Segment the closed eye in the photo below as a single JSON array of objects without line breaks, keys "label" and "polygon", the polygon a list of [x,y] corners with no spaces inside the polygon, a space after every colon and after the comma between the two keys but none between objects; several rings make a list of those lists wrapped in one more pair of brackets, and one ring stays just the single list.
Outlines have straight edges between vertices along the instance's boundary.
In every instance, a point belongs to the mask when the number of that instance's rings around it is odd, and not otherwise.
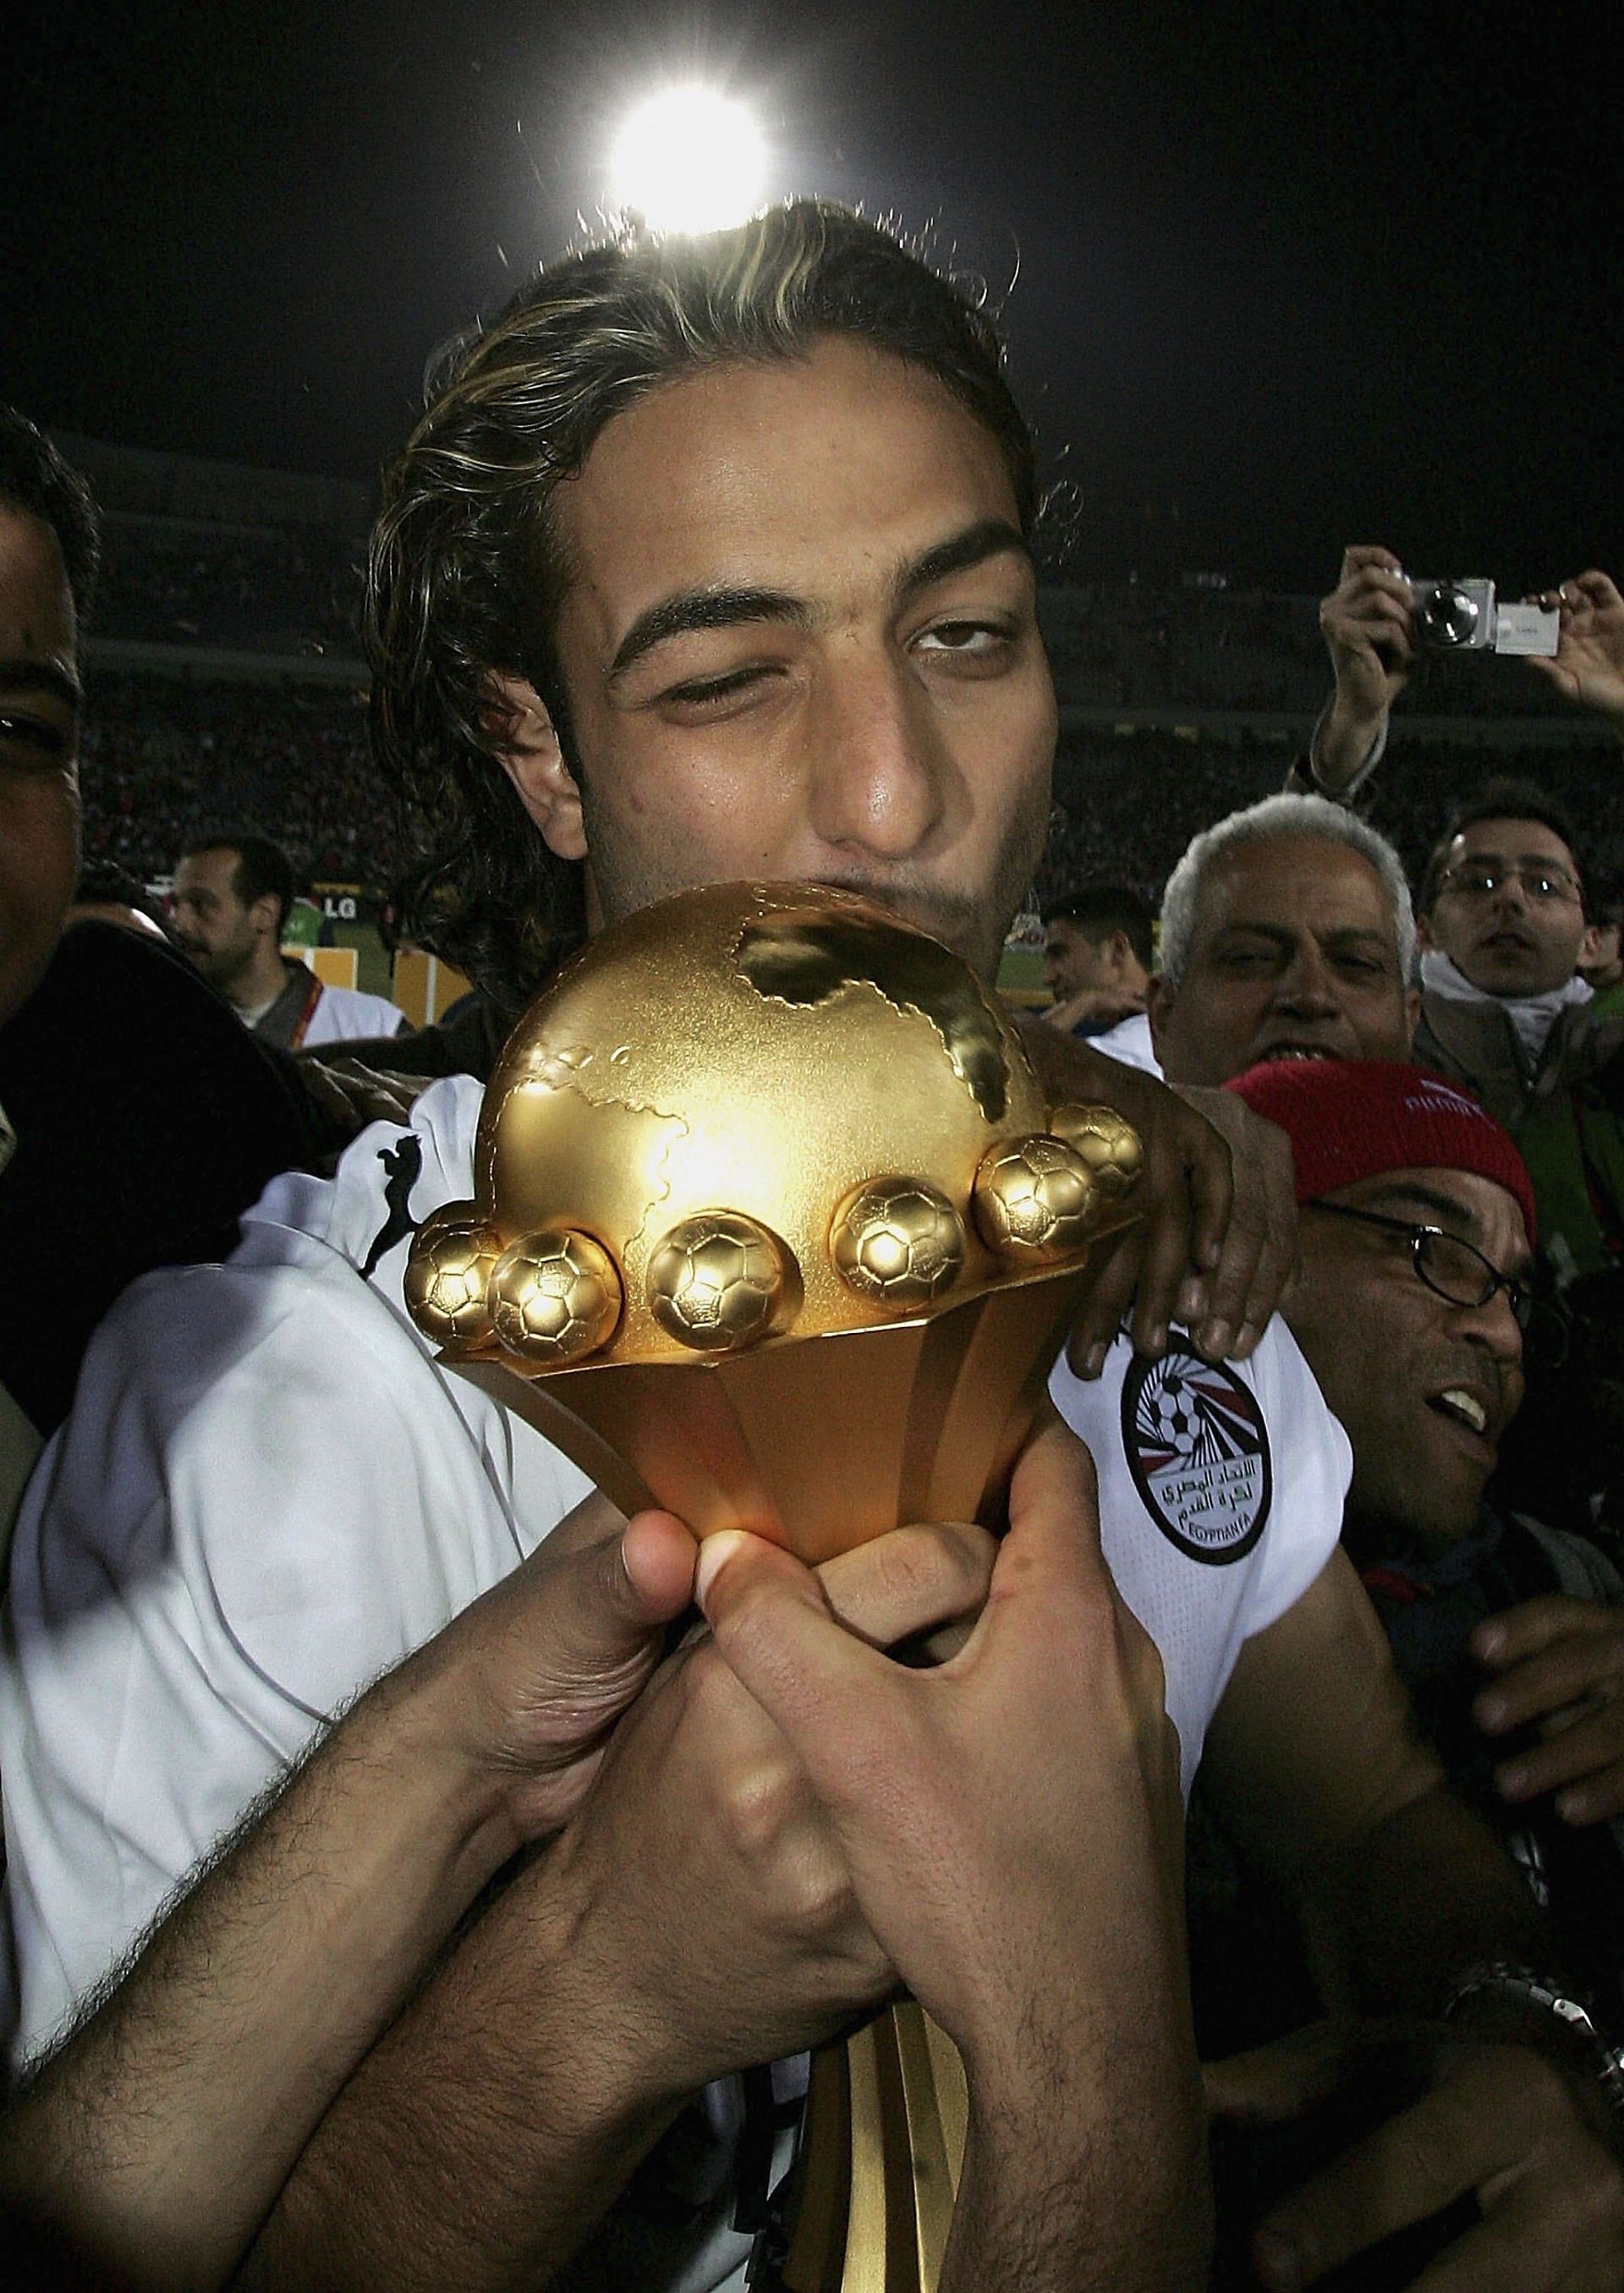
[{"label": "closed eye", "polygon": [[665,689],[659,696],[659,706],[674,708],[691,714],[722,709],[730,701],[744,695],[775,673],[767,664],[755,663],[714,677],[691,679]]},{"label": "closed eye", "polygon": [[14,711],[0,711],[0,744],[19,747],[32,753],[34,760],[42,765],[59,765],[71,751],[73,736],[61,726],[45,720]]}]

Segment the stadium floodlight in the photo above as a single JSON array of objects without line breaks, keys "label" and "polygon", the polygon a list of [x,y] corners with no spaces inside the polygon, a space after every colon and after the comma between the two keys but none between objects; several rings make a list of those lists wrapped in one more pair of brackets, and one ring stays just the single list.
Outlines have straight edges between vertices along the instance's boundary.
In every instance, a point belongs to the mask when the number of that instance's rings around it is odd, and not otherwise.
[{"label": "stadium floodlight", "polygon": [[744,104],[702,85],[674,85],[644,101],[628,116],[615,137],[610,158],[610,195],[613,207],[634,213],[655,231],[692,233],[721,229],[743,220],[761,203],[767,175],[767,148],[760,129]]}]

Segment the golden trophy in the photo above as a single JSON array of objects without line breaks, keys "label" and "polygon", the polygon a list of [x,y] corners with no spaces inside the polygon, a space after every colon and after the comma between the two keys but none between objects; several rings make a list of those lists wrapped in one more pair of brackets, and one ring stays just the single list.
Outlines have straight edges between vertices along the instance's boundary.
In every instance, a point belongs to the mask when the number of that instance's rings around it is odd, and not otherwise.
[{"label": "golden trophy", "polygon": [[[1008,1474],[1086,1283],[1090,1245],[1132,1218],[1141,1142],[1109,1107],[1048,1105],[1009,1018],[965,964],[941,944],[857,895],[814,886],[732,884],[679,894],[605,930],[564,966],[515,1030],[489,1085],[477,1135],[474,1201],[444,1205],[418,1229],[406,1279],[409,1308],[446,1359],[543,1432],[627,1512],[658,1504],[703,1535],[742,1527],[785,1544],[809,1566],[910,1520],[998,1520]],[[935,2293],[963,2146],[962,2070],[947,2039],[907,2004],[816,2056],[784,2282],[795,2293]]]}]

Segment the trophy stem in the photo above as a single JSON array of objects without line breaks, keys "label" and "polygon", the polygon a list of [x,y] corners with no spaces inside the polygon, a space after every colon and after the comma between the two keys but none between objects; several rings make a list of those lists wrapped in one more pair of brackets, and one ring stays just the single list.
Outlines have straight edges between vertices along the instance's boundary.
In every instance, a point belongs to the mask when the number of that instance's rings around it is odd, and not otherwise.
[{"label": "trophy stem", "polygon": [[818,2049],[813,2061],[791,2244],[780,2277],[786,2293],[936,2293],[947,2243],[964,2146],[969,2103],[962,2063],[953,2045],[911,1999],[886,2011],[846,2039]]}]

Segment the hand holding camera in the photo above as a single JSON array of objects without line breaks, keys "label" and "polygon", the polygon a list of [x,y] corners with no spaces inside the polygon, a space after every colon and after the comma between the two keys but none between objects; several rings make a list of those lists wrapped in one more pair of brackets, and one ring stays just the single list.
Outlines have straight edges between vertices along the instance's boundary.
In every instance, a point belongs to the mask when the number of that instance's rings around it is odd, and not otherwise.
[{"label": "hand holding camera", "polygon": [[1558,616],[1558,642],[1550,658],[1537,658],[1534,664],[1568,700],[1611,719],[1618,731],[1624,734],[1624,597],[1608,574],[1592,569],[1531,601]]},{"label": "hand holding camera", "polygon": [[1393,703],[1407,683],[1414,667],[1410,587],[1394,554],[1381,546],[1354,545],[1344,552],[1337,587],[1320,604],[1320,626],[1331,657],[1336,682],[1334,693],[1315,730],[1312,749],[1313,775],[1321,788],[1332,794],[1346,791],[1371,761]]}]

